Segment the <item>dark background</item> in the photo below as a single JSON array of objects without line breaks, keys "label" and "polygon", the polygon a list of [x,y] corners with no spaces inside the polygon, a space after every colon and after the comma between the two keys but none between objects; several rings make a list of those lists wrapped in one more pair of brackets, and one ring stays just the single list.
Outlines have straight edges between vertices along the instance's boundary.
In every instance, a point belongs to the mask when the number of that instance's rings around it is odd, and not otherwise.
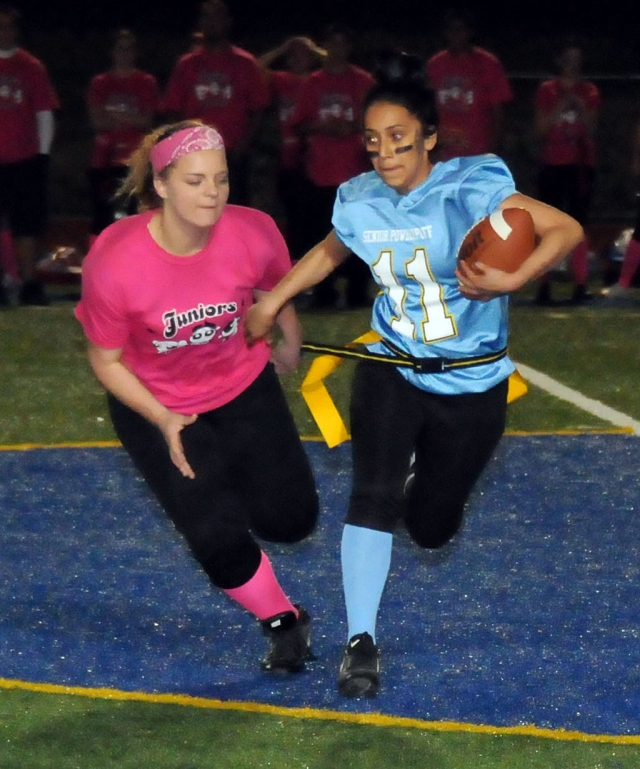
[{"label": "dark background", "polygon": [[[640,52],[636,51],[640,11],[640,3],[614,0],[583,3],[542,0],[535,3],[498,1],[482,3],[461,2],[457,7],[465,7],[472,11],[479,37],[493,45],[510,66],[516,66],[518,55],[528,48],[575,33],[594,43],[592,53],[599,66],[615,67],[625,63],[637,68],[640,63]],[[421,0],[381,1],[351,0],[270,0],[227,0],[235,20],[234,35],[244,40],[267,39],[304,31],[316,35],[328,22],[339,21],[347,23],[360,33],[382,30],[392,36],[415,38],[420,35],[426,42],[436,38],[442,10],[450,5],[436,5]],[[47,4],[40,0],[24,0],[19,4],[27,27],[49,30],[64,28],[81,34],[89,30],[103,30],[120,26],[132,26],[139,34],[171,32],[176,35],[188,35],[197,14],[198,0],[175,1],[125,0],[53,0]],[[611,48],[615,49],[616,55],[603,54]]]},{"label": "dark background", "polygon": [[[503,155],[523,192],[535,195],[537,148],[532,135],[533,97],[538,83],[554,71],[554,56],[570,35],[575,37],[585,52],[585,75],[597,83],[603,98],[598,141],[598,161],[593,218],[623,220],[633,218],[635,187],[628,171],[632,133],[640,114],[640,3],[611,0],[591,5],[542,0],[536,3],[491,2],[458,4],[472,11],[477,33],[476,42],[497,54],[506,67],[516,98],[508,107]],[[156,2],[148,0],[50,0],[25,0],[16,4],[23,14],[23,44],[46,64],[61,101],[52,160],[52,213],[58,215],[87,216],[86,169],[90,154],[92,135],[87,122],[84,98],[90,78],[109,66],[110,36],[115,29],[126,25],[137,33],[140,45],[139,66],[155,74],[163,87],[178,56],[187,51],[198,11],[199,0]],[[232,40],[257,56],[292,34],[309,34],[318,40],[324,27],[335,20],[349,24],[355,33],[354,62],[368,68],[378,48],[393,45],[426,57],[444,45],[440,32],[442,13],[449,5],[434,6],[422,0],[371,0],[326,0],[314,3],[303,0],[227,0],[234,19]],[[268,121],[256,159],[261,183],[268,175],[276,137]],[[268,183],[256,191],[256,205],[276,214],[278,203],[271,194]]]}]

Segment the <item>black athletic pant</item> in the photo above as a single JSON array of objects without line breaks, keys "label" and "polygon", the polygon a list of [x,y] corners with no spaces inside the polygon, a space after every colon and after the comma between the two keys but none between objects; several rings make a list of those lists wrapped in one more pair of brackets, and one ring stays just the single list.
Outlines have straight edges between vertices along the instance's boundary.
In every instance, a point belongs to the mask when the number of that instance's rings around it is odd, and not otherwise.
[{"label": "black athletic pant", "polygon": [[[354,479],[347,523],[357,526],[391,532],[402,517],[410,535],[423,548],[439,548],[459,530],[466,500],[502,436],[505,426],[508,379],[482,394],[439,395],[420,390],[405,380],[394,366],[364,360],[357,365],[353,384],[351,408],[351,425]],[[415,479],[407,498],[404,490],[411,454],[416,450]]]},{"label": "black athletic pant", "polygon": [[250,532],[267,541],[296,542],[308,536],[315,527],[318,513],[318,500],[311,468],[273,367],[270,363],[257,380],[229,404],[200,415],[196,421],[182,430],[181,435],[186,457],[195,474],[195,479],[184,478],[170,460],[168,448],[160,429],[109,395],[110,412],[117,436],[214,585],[227,590],[245,584],[257,571],[262,551]]}]

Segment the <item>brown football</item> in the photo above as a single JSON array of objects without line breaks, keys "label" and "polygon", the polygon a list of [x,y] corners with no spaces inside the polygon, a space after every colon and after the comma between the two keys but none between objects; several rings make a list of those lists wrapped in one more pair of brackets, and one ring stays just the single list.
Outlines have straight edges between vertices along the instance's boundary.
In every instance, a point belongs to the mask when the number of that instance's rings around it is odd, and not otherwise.
[{"label": "brown football", "polygon": [[531,254],[536,244],[536,239],[533,221],[531,215],[525,208],[514,208],[499,209],[476,223],[466,234],[459,249],[458,258],[471,266],[478,261],[486,265],[508,272],[515,272]]}]

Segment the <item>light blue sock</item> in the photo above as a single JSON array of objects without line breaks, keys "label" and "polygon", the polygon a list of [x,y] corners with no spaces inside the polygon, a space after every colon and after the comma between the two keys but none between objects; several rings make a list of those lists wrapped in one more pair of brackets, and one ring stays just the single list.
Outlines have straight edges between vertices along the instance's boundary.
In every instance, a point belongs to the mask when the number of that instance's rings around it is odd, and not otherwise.
[{"label": "light blue sock", "polygon": [[346,524],[343,531],[341,551],[343,582],[348,624],[348,638],[360,633],[368,632],[375,641],[376,622],[379,605],[390,567],[393,537],[391,533]]}]

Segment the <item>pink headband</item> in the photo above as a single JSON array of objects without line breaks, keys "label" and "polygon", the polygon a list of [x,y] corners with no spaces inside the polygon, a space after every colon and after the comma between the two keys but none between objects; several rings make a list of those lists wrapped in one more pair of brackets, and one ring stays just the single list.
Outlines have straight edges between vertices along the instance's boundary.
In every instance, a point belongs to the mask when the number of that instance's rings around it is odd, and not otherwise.
[{"label": "pink headband", "polygon": [[196,126],[183,129],[158,142],[152,149],[150,153],[150,160],[154,173],[158,174],[170,164],[185,155],[193,152],[212,149],[224,149],[224,144],[221,135],[213,128],[206,126]]}]

